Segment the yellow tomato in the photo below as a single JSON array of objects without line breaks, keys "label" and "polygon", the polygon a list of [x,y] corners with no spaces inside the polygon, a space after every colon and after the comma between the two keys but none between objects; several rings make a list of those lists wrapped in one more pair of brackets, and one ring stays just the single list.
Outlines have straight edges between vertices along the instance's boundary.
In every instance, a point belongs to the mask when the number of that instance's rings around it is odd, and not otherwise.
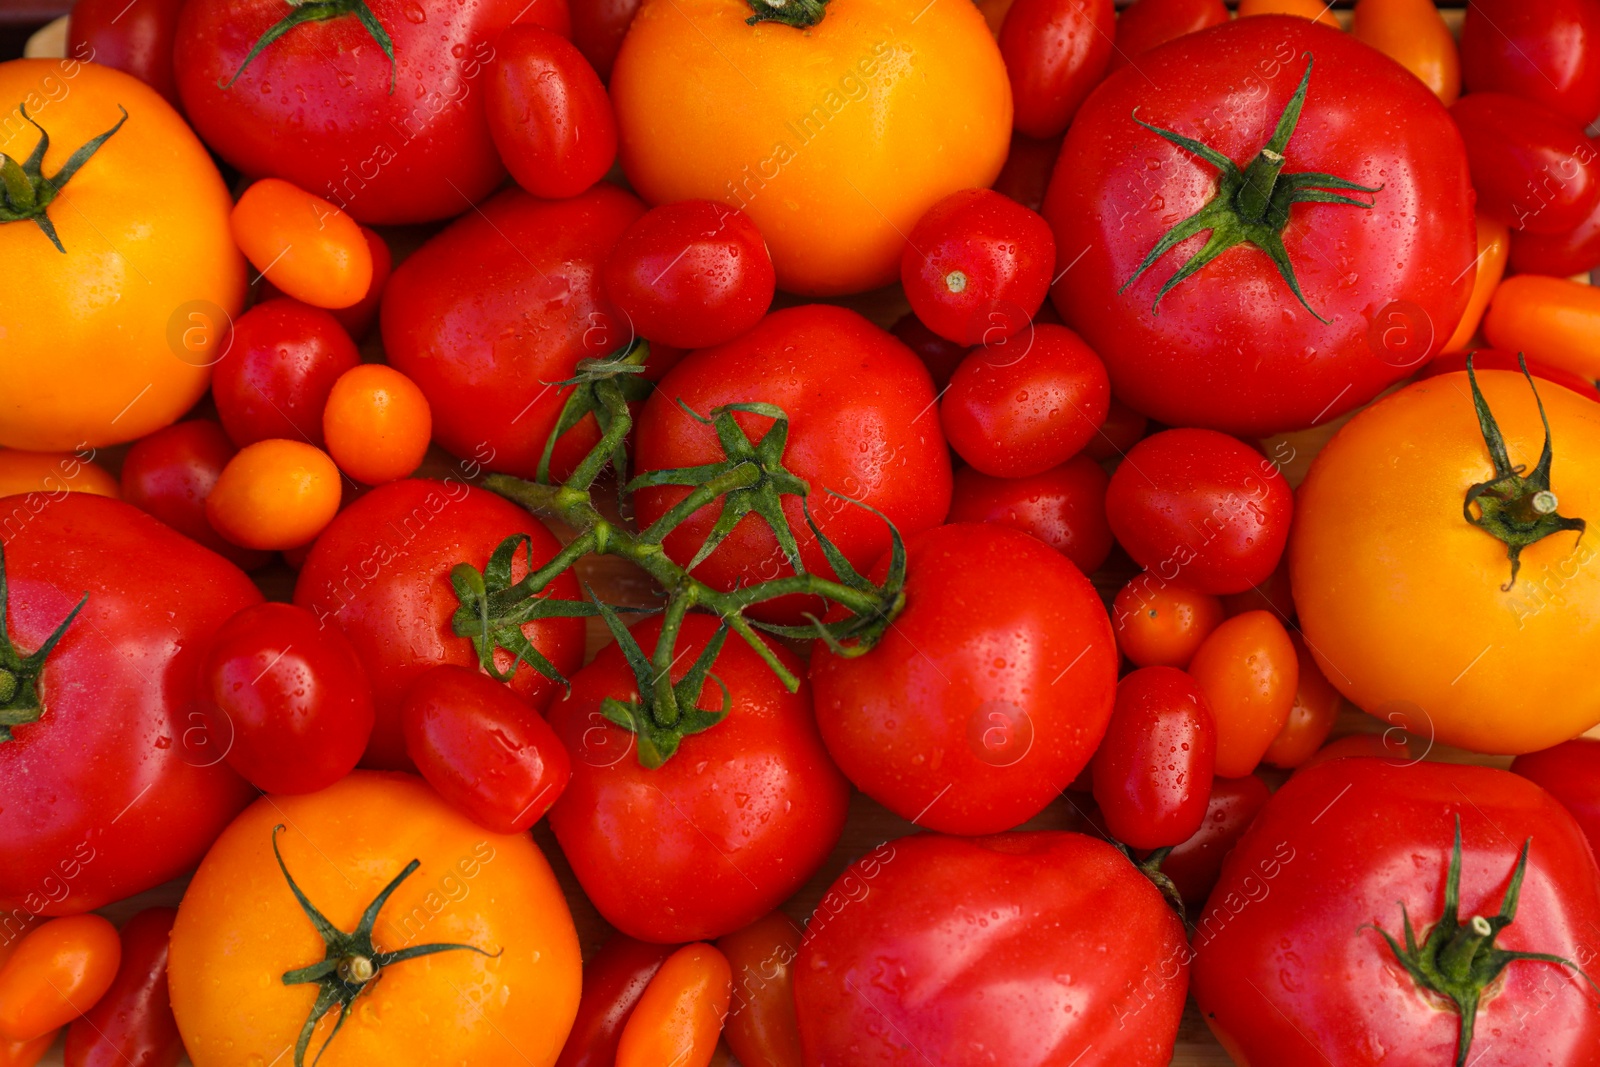
[{"label": "yellow tomato", "polygon": [[313,540],[337,514],[342,495],[339,471],[327,453],[307,443],[283,439],[270,439],[249,444],[226,463],[205,501],[206,516],[216,532],[234,544],[246,548],[271,551],[296,548]]},{"label": "yellow tomato", "polygon": [[0,497],[35,492],[56,495],[67,492],[86,492],[120,499],[120,485],[116,479],[96,463],[75,453],[47,453],[0,449]]}]

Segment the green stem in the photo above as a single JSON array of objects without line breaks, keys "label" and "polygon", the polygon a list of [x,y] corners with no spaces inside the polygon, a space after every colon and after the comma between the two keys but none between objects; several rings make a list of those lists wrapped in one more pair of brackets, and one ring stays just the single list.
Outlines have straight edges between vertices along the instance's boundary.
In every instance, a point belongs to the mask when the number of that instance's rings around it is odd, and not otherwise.
[{"label": "green stem", "polygon": [[640,543],[659,544],[674,529],[694,513],[732,490],[752,486],[761,479],[761,470],[753,464],[743,462],[695,488],[679,502],[638,535]]}]

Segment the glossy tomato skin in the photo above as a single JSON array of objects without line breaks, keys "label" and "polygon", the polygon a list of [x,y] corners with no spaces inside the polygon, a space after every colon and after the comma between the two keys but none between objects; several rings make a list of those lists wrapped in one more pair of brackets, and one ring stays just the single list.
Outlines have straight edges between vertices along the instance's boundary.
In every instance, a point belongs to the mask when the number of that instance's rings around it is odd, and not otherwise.
[{"label": "glossy tomato skin", "polygon": [[[1412,74],[1345,34],[1297,18],[1264,16],[1236,20],[1174,40],[1110,77],[1078,113],[1062,149],[1073,166],[1057,166],[1043,212],[1055,229],[1059,270],[1083,253],[1053,286],[1052,299],[1064,318],[1106,362],[1115,394],[1133,408],[1169,425],[1200,426],[1251,436],[1308,426],[1356,407],[1408,374],[1407,359],[1375,352],[1368,335],[1377,313],[1396,301],[1422,310],[1409,313],[1419,334],[1431,322],[1431,352],[1442,346],[1467,304],[1476,249],[1471,190],[1461,138],[1440,102]],[[1316,319],[1294,297],[1267,256],[1250,246],[1235,247],[1168,292],[1153,313],[1157,291],[1204,242],[1203,235],[1181,243],[1123,292],[1119,292],[1169,228],[1210,201],[1217,188],[1216,168],[1138,126],[1131,117],[1200,139],[1243,167],[1257,154],[1303,75],[1308,51],[1316,59],[1301,120],[1289,144],[1285,172],[1324,172],[1381,189],[1371,209],[1329,204],[1294,204],[1283,243]]]},{"label": "glossy tomato skin", "polygon": [[[716,937],[748,925],[786,899],[811,876],[836,844],[844,823],[850,789],[825,752],[812,718],[809,686],[791,694],[748,646],[735,637],[726,643],[711,669],[732,694],[728,717],[708,730],[684,738],[676,754],[654,771],[640,765],[631,734],[605,720],[599,709],[603,698],[635,699],[638,686],[617,645],[609,645],[573,679],[571,694],[550,708],[549,721],[572,755],[573,777],[549,821],[584,890],[608,922],[631,937],[668,944]],[[715,618],[690,613],[680,633],[674,679],[680,678],[718,627]],[[641,647],[652,649],[661,624],[656,616],[634,628]],[[721,690],[708,683],[698,702],[703,709],[721,708]],[[777,656],[794,674],[804,673],[797,658],[779,646]]]},{"label": "glossy tomato skin", "polygon": [[1174,847],[1161,864],[1161,871],[1171,879],[1188,907],[1197,907],[1205,902],[1220,875],[1224,859],[1269,800],[1271,793],[1264,781],[1254,774],[1239,778],[1214,778],[1204,818],[1198,830],[1185,841]]},{"label": "glossy tomato skin", "polygon": [[125,923],[120,932],[122,945],[121,960],[116,977],[104,996],[68,1029],[63,1063],[68,1067],[175,1067],[183,1055],[183,1048],[171,1007],[166,978],[169,938],[176,910],[169,907],[155,907],[139,912]]},{"label": "glossy tomato skin", "polygon": [[1600,146],[1584,134],[1583,126],[1541,105],[1503,93],[1471,93],[1457,101],[1450,111],[1464,140],[1479,212],[1508,224],[1514,231],[1558,235],[1575,229],[1594,211],[1600,198]]},{"label": "glossy tomato skin", "polygon": [[1099,465],[1081,454],[1056,467],[1034,476],[1022,478],[993,478],[966,466],[956,472],[948,522],[994,522],[1024,531],[1061,552],[1086,574],[1096,571],[1106,560],[1114,544],[1105,514],[1105,494],[1109,479]]},{"label": "glossy tomato skin", "polygon": [[[1088,763],[1105,730],[1113,702],[1117,659],[1109,620],[1092,587],[1072,563],[1030,536],[1006,527],[986,523],[945,525],[908,540],[907,605],[875,648],[857,658],[841,658],[816,645],[810,662],[818,721],[831,755],[859,789],[901,816],[943,833],[980,834],[1013,828],[1043,809]],[[888,567],[885,560],[874,570],[880,580]]]},{"label": "glossy tomato skin", "polygon": [[593,66],[602,81],[609,80],[611,69],[624,37],[642,0],[570,0],[571,37],[574,43]]},{"label": "glossy tomato skin", "polygon": [[489,128],[500,157],[518,184],[532,194],[549,200],[579,195],[605,175],[616,157],[616,123],[602,83],[582,55],[564,36],[537,25],[519,25],[502,32],[495,42],[496,59],[484,87]]},{"label": "glossy tomato skin", "polygon": [[122,947],[116,929],[103,917],[93,913],[52,919],[25,933],[0,974],[0,1041],[28,1042],[53,1033],[80,1015],[79,1005],[94,1005],[114,983],[120,960]]},{"label": "glossy tomato skin", "polygon": [[555,1067],[614,1067],[618,1043],[625,1023],[651,979],[672,951],[672,947],[639,941],[624,934],[614,932],[584,965],[582,990],[577,1016]]},{"label": "glossy tomato skin", "polygon": [[1137,0],[1122,11],[1117,20],[1114,48],[1109,61],[1109,71],[1115,71],[1133,62],[1150,50],[1177,38],[1227,21],[1230,15],[1222,0]]},{"label": "glossy tomato skin", "polygon": [[61,916],[91,910],[167,881],[192,867],[223,826],[254,794],[203,735],[197,688],[200,661],[214,631],[235,612],[260,601],[261,595],[241,570],[130,505],[90,494],[72,493],[32,512],[25,496],[3,500],[9,634],[24,651],[39,648],[87,591],[89,601],[48,658],[38,684],[45,714],[37,722],[13,727],[14,739],[0,746],[0,794],[7,796],[8,832],[0,838],[0,908]]},{"label": "glossy tomato skin", "polygon": [[1211,790],[1216,746],[1216,728],[1205,697],[1189,676],[1177,668],[1156,666],[1135,671],[1119,681],[1114,709],[1105,736],[1093,760],[1094,793],[1109,832],[1117,839],[1133,848],[1148,849],[1178,845],[1191,837],[1203,823]]},{"label": "glossy tomato skin", "polygon": [[[1374,927],[1402,938],[1402,903],[1420,933],[1440,917],[1456,819],[1460,819],[1463,859],[1460,881],[1461,916],[1496,915],[1523,842],[1532,839],[1516,918],[1495,943],[1506,950],[1545,951],[1576,960],[1592,960],[1600,915],[1600,873],[1578,826],[1549,793],[1504,770],[1426,762],[1401,768],[1374,759],[1343,759],[1297,774],[1277,792],[1224,863],[1221,879],[1195,923],[1194,996],[1209,1025],[1236,1060],[1266,1067],[1313,1062],[1374,1063],[1380,1056],[1396,1063],[1452,1063],[1457,1057],[1457,1015],[1421,993]],[[1540,1063],[1572,1067],[1594,1063],[1600,1044],[1600,1022],[1585,984],[1549,963],[1512,962],[1479,1007],[1470,1061],[1492,1067]]]},{"label": "glossy tomato skin", "polygon": [[[312,611],[321,623],[338,625],[353,644],[372,685],[376,721],[363,763],[367,766],[409,768],[401,725],[401,702],[409,684],[430,667],[442,664],[473,666],[478,662],[469,639],[455,635],[450,621],[459,604],[449,579],[450,568],[463,561],[481,570],[496,547],[508,536],[529,536],[535,567],[555,555],[560,547],[553,536],[528,512],[452,476],[441,482],[410,478],[378,487],[342,511],[317,540],[299,573],[294,602]],[[565,675],[581,664],[584,632],[582,619],[544,619],[525,624],[523,634]],[[537,708],[552,700],[560,686],[524,664],[518,667],[509,685]],[[550,595],[563,599],[579,599],[577,580],[568,571],[552,582]],[[513,565],[513,581],[527,574],[528,553],[519,550]],[[508,671],[514,663],[510,652],[497,648],[494,658],[498,671]]]},{"label": "glossy tomato skin", "polygon": [[[645,210],[637,199],[604,183],[573,199],[552,202],[538,200],[517,188],[503,192],[439,233],[395,270],[382,303],[381,325],[388,361],[422,388],[432,410],[435,441],[458,457],[476,457],[485,468],[531,478],[571,388],[549,388],[545,383],[569,379],[579,359],[608,354],[632,340],[625,323],[616,321],[601,298],[598,274],[605,258],[621,232]],[[561,439],[553,465],[558,475],[576,465],[600,436],[591,417]]]},{"label": "glossy tomato skin", "polygon": [[1029,1067],[1106,1067],[1155,1067],[1169,1062],[1189,980],[1182,924],[1151,883],[1121,854],[1104,842],[1075,833],[1025,832],[966,840],[928,833],[887,843],[857,861],[834,884],[811,919],[795,970],[795,992],[805,1064],[880,1067],[989,1062]]},{"label": "glossy tomato skin", "polygon": [[1518,756],[1511,764],[1512,771],[1538,784],[1554,796],[1576,820],[1593,848],[1600,844],[1600,740],[1582,737],[1539,751]]},{"label": "glossy tomato skin", "polygon": [[1586,126],[1600,113],[1600,8],[1588,0],[1551,0],[1533,5],[1511,0],[1476,0],[1468,6],[1460,37],[1463,79],[1470,92],[1506,92],[1543,104]]},{"label": "glossy tomato skin", "polygon": [[794,969],[802,939],[802,928],[783,911],[775,911],[745,928],[719,938],[715,946],[727,957],[733,974],[733,997],[722,1036],[741,1064],[751,1067],[801,1067],[802,1058],[797,1017],[793,995]]},{"label": "glossy tomato skin", "polygon": [[123,70],[153,88],[176,108],[179,104],[173,61],[174,37],[183,0],[139,0],[131,4],[123,0],[83,0],[73,5],[68,25],[67,56]]},{"label": "glossy tomato skin", "polygon": [[[1519,360],[1519,353],[1500,349],[1483,348],[1470,352],[1474,369],[1479,372],[1488,369],[1511,371],[1520,375],[1522,364],[1526,364],[1529,374],[1540,381],[1553,382],[1577,393],[1595,399],[1600,399],[1600,386],[1573,371],[1544,364],[1524,356]],[[1442,356],[1430,361],[1419,373],[1419,380],[1450,373],[1464,371],[1469,353]]]},{"label": "glossy tomato skin", "polygon": [[1111,0],[1090,0],[1081,4],[1065,0],[1016,0],[1008,11],[997,39],[1011,81],[1015,105],[1015,130],[1029,137],[1040,138],[1054,137],[1066,129],[1082,103],[1103,76],[1111,54],[1116,15]]},{"label": "glossy tomato skin", "polygon": [[[752,330],[727,344],[689,354],[667,374],[646,405],[635,429],[635,463],[640,472],[717,462],[725,457],[713,429],[686,414],[679,401],[701,415],[728,403],[761,401],[781,408],[790,418],[784,466],[809,483],[811,516],[855,568],[865,570],[891,548],[884,519],[828,495],[829,490],[872,506],[908,537],[942,522],[950,505],[950,463],[933,407],[935,397],[927,370],[901,343],[854,312],[825,305],[807,305],[771,313]],[[769,580],[790,572],[770,528],[752,513],[694,570],[696,578],[726,590],[739,582]],[[692,558],[716,521],[718,509],[708,505],[679,526],[664,540],[668,556],[683,563]],[[831,570],[803,515],[801,498],[786,495],[783,506],[807,571],[830,576]],[[688,494],[683,486],[640,489],[634,497],[640,524],[648,526]],[[805,611],[822,612],[821,601],[795,597],[762,604],[757,612],[780,622],[800,623]],[[735,417],[752,441],[772,424],[769,418],[741,413]]]},{"label": "glossy tomato skin", "polygon": [[142,438],[127,451],[121,474],[122,499],[248,571],[264,566],[271,557],[267,552],[241,548],[224,539],[210,524],[205,512],[205,501],[218,477],[237,450],[219,423],[204,418],[180,422]]},{"label": "glossy tomato skin", "polygon": [[286,438],[323,446],[322,414],[332,387],[340,375],[360,364],[359,352],[348,334],[331,312],[285,297],[259,303],[235,321],[231,343],[213,372],[213,394],[221,423],[236,446],[242,447],[267,438]]},{"label": "glossy tomato skin", "polygon": [[969,347],[948,340],[936,334],[918,319],[914,313],[906,313],[889,331],[922,359],[930,374],[936,392],[942,392],[954,371],[967,354]]},{"label": "glossy tomato skin", "polygon": [[1509,263],[1511,270],[1517,273],[1545,274],[1560,277],[1588,273],[1600,266],[1600,207],[1571,229],[1557,234],[1538,234],[1526,231],[1517,232],[1510,240]]}]

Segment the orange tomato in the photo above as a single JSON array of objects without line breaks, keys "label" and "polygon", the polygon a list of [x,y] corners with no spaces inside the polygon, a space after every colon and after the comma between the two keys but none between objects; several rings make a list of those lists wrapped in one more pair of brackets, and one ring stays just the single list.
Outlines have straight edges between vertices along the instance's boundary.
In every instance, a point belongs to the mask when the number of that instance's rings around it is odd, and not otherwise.
[{"label": "orange tomato", "polygon": [[1321,0],[1240,0],[1237,11],[1239,17],[1259,15],[1286,15],[1306,18],[1337,30],[1341,28],[1332,8],[1332,3]]},{"label": "orange tomato", "polygon": [[1262,761],[1278,768],[1294,768],[1308,760],[1326,740],[1333,727],[1342,703],[1340,695],[1323,674],[1298,633],[1290,633],[1289,637],[1295,649],[1298,668],[1298,681],[1294,702],[1282,729],[1266,751]]},{"label": "orange tomato", "polygon": [[1477,222],[1478,256],[1474,283],[1466,309],[1454,332],[1441,351],[1445,353],[1461,352],[1468,348],[1476,335],[1492,297],[1504,276],[1509,253],[1510,233],[1508,225],[1479,215]]},{"label": "orange tomato", "polygon": [[1116,595],[1111,611],[1118,649],[1138,667],[1158,665],[1185,668],[1202,642],[1225,618],[1220,598],[1169,583],[1146,572],[1131,580]]},{"label": "orange tomato", "polygon": [[755,1067],[801,1067],[802,1059],[796,1010],[793,998],[793,965],[798,955],[802,935],[796,923],[779,910],[741,930],[718,939],[716,945],[730,963],[734,982],[733,997],[722,1036],[740,1063]]},{"label": "orange tomato", "polygon": [[712,945],[697,943],[684,946],[665,960],[641,996],[625,1026],[618,1047],[615,1067],[709,1067],[731,1002],[732,974],[728,959]]},{"label": "orange tomato", "polygon": [[372,252],[359,225],[333,204],[281,179],[265,178],[248,187],[233,209],[230,222],[234,240],[253,266],[282,293],[317,307],[334,309],[354,306],[368,294],[373,278]]},{"label": "orange tomato", "polygon": [[577,935],[563,895],[547,861],[529,835],[490,834],[451,807],[420,779],[407,774],[357,771],[327,789],[312,794],[263,797],[231,823],[202,862],[179,908],[171,938],[167,984],[184,1044],[195,1067],[295,1063],[292,1050],[319,994],[318,982],[286,983],[282,976],[324,960],[328,944],[297,901],[284,871],[340,935],[357,934],[363,913],[387,886],[399,879],[370,928],[370,947],[383,955],[439,944],[472,946],[387,962],[354,946],[341,959],[357,987],[349,1014],[334,1037],[337,1008],[319,1019],[303,1061],[309,1065],[321,1048],[321,1067],[457,1067],[551,1067],[577,1012],[581,965]]},{"label": "orange tomato", "polygon": [[362,364],[342,374],[331,389],[323,417],[324,436],[329,453],[342,471],[361,483],[377,485],[410,475],[421,463],[431,438],[432,427],[430,406],[420,388],[401,372],[383,364]]},{"label": "orange tomato", "polygon": [[621,164],[633,188],[651,204],[706,197],[740,208],[758,225],[769,246],[780,289],[811,296],[859,292],[897,281],[906,234],[932,205],[956,190],[992,185],[1008,153],[1012,120],[1011,90],[997,45],[975,4],[896,0],[802,0],[762,6],[820,19],[804,31],[771,20],[748,25],[753,10],[747,0],[643,0],[611,71],[610,92],[617,113]]},{"label": "orange tomato", "polygon": [[120,486],[116,478],[92,461],[70,452],[45,453],[0,449],[0,496],[37,492],[54,496],[73,491],[120,498]]},{"label": "orange tomato", "polygon": [[0,972],[0,1037],[15,1042],[31,1042],[62,1027],[92,1007],[112,984],[121,958],[121,943],[114,926],[99,915],[85,914],[46,921],[25,935]]},{"label": "orange tomato", "polygon": [[0,1067],[36,1067],[54,1043],[58,1031],[51,1031],[31,1041],[11,1041],[0,1036]]},{"label": "orange tomato", "polygon": [[1424,82],[1447,108],[1458,98],[1460,91],[1460,59],[1457,45],[1434,0],[1358,0],[1354,8],[1351,32],[1353,36],[1394,59]]},{"label": "orange tomato", "polygon": [[1187,668],[1212,709],[1217,731],[1215,773],[1218,777],[1239,778],[1252,772],[1285,724],[1295,701],[1299,678],[1296,650],[1283,626],[1271,612],[1253,610],[1224,621],[1204,640]]},{"label": "orange tomato", "polygon": [[283,439],[270,439],[251,444],[237,453],[224,467],[205,502],[206,515],[216,532],[241,547],[262,550],[292,549],[310,542],[334,517],[341,501],[340,474],[331,457],[311,444]]},{"label": "orange tomato", "polygon": [[1600,288],[1564,279],[1534,275],[1520,275],[1505,279],[1495,291],[1483,324],[1484,332],[1492,347],[1523,353],[1528,359],[1577,373],[1590,381],[1600,379]]}]

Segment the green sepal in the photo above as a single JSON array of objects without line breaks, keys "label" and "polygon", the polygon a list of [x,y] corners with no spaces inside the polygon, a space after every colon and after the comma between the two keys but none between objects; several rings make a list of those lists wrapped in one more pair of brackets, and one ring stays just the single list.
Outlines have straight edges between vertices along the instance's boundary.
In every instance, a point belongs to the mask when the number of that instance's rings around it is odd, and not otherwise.
[{"label": "green sepal", "polygon": [[77,604],[38,649],[26,655],[20,652],[10,637],[7,623],[9,592],[3,543],[0,543],[0,744],[13,740],[13,727],[36,722],[44,712],[38,690],[38,679],[44,668],[46,660],[88,601],[89,595],[86,591]]},{"label": "green sepal", "polygon": [[550,469],[556,442],[589,415],[593,414],[601,431],[604,451],[584,463],[593,467],[585,484],[598,475],[602,459],[614,466],[619,483],[626,483],[628,466],[624,432],[632,424],[625,405],[646,399],[655,386],[643,377],[650,351],[648,342],[640,338],[607,356],[579,360],[573,377],[559,381],[543,383],[555,388],[574,387],[563,404],[556,425],[546,439],[536,471],[536,482],[552,485]]},{"label": "green sepal", "polygon": [[218,81],[219,88],[230,89],[256,57],[269,46],[294,28],[310,22],[327,21],[346,16],[354,16],[384,53],[390,64],[391,72],[390,95],[394,93],[397,83],[397,66],[391,37],[364,0],[288,0],[291,10],[287,15],[267,29],[255,43],[233,76],[225,82]]},{"label": "green sepal", "polygon": [[[503,540],[494,550],[482,571],[465,562],[454,565],[449,576],[459,604],[452,616],[452,632],[471,641],[481,669],[501,682],[511,681],[519,665],[525,663],[544,676],[570,689],[570,682],[528,639],[521,627],[539,619],[592,617],[598,613],[591,603],[554,598],[545,588],[566,566],[563,554],[541,567],[536,566],[530,536],[516,533]],[[519,549],[527,550],[527,574],[519,581],[512,581],[513,562]],[[516,658],[504,673],[495,666],[495,649],[505,649]]]},{"label": "green sepal", "polygon": [[59,193],[109,138],[120,130],[129,117],[127,110],[118,104],[120,118],[112,127],[77,148],[53,176],[45,177],[42,170],[43,159],[50,142],[48,131],[28,114],[25,104],[19,104],[18,111],[23,119],[39,131],[40,136],[29,156],[21,164],[0,152],[0,224],[28,220],[35,222],[60,253],[66,252],[47,211]]},{"label": "green sepal", "polygon": [[763,22],[777,22],[796,29],[806,29],[819,23],[825,18],[828,0],[746,0],[754,13],[745,20],[746,24],[753,26]]}]

